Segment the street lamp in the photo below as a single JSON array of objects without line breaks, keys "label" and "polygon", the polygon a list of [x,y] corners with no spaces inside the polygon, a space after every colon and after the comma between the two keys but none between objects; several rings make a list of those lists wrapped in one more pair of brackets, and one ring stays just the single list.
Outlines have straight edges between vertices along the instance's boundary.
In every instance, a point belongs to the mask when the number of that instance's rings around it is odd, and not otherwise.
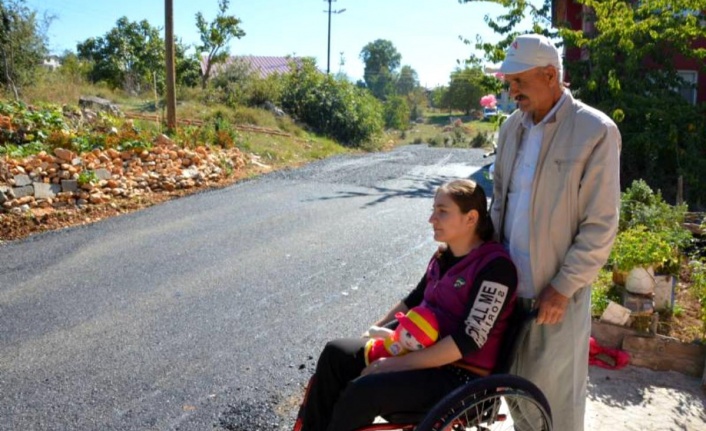
[{"label": "street lamp", "polygon": [[328,11],[323,11],[328,13],[328,38],[327,61],[327,74],[330,74],[330,58],[331,36],[331,17],[332,13],[335,14],[339,14],[345,12],[346,8],[335,11],[332,11],[331,6],[332,1],[337,1],[335,0],[323,0],[328,2]]}]

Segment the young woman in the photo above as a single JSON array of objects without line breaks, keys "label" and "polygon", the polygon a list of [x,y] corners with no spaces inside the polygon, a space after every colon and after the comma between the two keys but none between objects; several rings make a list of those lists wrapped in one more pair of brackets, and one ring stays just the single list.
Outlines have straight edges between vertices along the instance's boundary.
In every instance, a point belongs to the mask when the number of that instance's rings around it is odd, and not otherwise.
[{"label": "young woman", "polygon": [[516,270],[504,248],[491,240],[494,230],[487,209],[486,195],[481,187],[471,180],[457,180],[445,184],[437,190],[429,222],[433,226],[435,240],[443,244],[432,258],[419,285],[374,325],[383,325],[394,320],[395,314],[422,305],[432,310],[438,322],[439,341],[429,347],[400,356],[381,358],[366,366],[364,355],[365,338],[335,340],[328,343],[319,358],[304,412],[303,431],[349,431],[372,423],[376,416],[398,412],[422,412],[429,409],[449,392],[472,379],[489,374],[496,364],[501,341],[514,305],[517,282]]}]

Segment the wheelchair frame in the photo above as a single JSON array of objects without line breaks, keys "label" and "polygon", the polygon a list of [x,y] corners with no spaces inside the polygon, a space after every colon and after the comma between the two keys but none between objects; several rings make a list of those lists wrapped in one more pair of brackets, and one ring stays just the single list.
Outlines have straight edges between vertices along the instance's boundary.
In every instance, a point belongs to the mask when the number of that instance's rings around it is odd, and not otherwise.
[{"label": "wheelchair frame", "polygon": [[[500,411],[502,402],[514,405],[513,412],[522,413],[532,410],[532,430],[538,421],[541,431],[552,431],[552,419],[551,410],[546,398],[539,388],[531,382],[521,377],[505,373],[509,370],[510,362],[509,358],[513,358],[524,333],[528,330],[529,322],[537,316],[537,310],[522,313],[518,308],[515,314],[515,331],[511,333],[501,352],[507,358],[493,374],[470,381],[448,394],[426,413],[415,415],[391,415],[386,418],[387,423],[376,423],[356,429],[356,431],[386,431],[390,430],[413,431],[461,431],[469,429],[480,431],[491,431],[494,424],[505,424],[510,415]],[[303,411],[308,399],[310,387],[313,381],[313,376],[309,381],[292,431],[301,431],[303,423]]]}]

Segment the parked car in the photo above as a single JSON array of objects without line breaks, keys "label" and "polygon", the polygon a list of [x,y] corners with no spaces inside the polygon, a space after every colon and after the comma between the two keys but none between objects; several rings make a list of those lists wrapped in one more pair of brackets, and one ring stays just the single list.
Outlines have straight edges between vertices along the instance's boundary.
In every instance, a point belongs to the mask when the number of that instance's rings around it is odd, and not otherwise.
[{"label": "parked car", "polygon": [[499,114],[497,108],[493,108],[485,107],[483,110],[483,120],[485,121],[489,121],[491,120]]}]

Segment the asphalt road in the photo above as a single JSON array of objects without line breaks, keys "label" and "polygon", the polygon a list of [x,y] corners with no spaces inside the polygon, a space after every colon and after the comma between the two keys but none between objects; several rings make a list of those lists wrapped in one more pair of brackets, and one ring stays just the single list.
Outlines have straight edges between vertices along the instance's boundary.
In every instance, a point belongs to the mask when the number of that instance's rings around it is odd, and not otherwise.
[{"label": "asphalt road", "polygon": [[86,226],[38,235],[27,240],[0,245],[0,430],[289,430],[296,402],[326,340],[336,336],[357,336],[416,284],[436,246],[427,222],[435,188],[447,179],[470,176],[488,188],[481,166],[491,163],[480,150],[431,149],[424,146],[409,146],[387,153],[338,157],[293,170],[273,173],[220,190],[197,194],[148,209]]}]

